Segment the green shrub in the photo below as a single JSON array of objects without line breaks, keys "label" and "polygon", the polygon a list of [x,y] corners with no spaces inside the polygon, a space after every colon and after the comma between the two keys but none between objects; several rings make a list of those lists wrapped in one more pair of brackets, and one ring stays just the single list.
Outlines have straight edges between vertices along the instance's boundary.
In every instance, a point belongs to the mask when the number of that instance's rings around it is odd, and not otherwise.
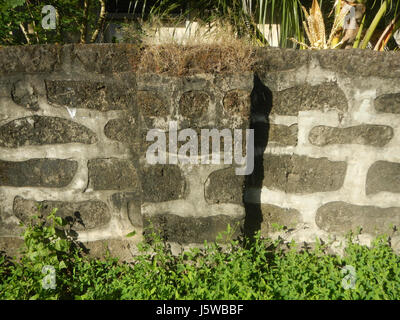
[{"label": "green shrub", "polygon": [[[25,243],[22,259],[18,261],[0,257],[0,299],[7,299],[200,299],[204,300],[213,299],[369,299],[400,299],[400,258],[390,247],[388,237],[378,237],[370,248],[355,243],[353,236],[349,236],[343,257],[326,254],[327,246],[317,242],[314,249],[298,250],[296,243],[291,243],[288,250],[283,250],[281,240],[264,239],[258,234],[251,243],[242,239],[236,239],[224,244],[218,241],[174,255],[168,243],[162,240],[155,232],[151,233],[150,240],[139,245],[140,253],[133,263],[121,262],[109,256],[104,260],[92,259],[84,255],[77,242],[72,239],[65,230],[65,222],[55,215],[55,210],[47,219],[47,224],[42,221],[27,225],[24,234]],[[41,270],[47,265],[54,267],[56,278],[56,286],[52,289],[43,287],[43,280],[46,276]],[[234,233],[229,229],[220,238],[229,236]]]}]

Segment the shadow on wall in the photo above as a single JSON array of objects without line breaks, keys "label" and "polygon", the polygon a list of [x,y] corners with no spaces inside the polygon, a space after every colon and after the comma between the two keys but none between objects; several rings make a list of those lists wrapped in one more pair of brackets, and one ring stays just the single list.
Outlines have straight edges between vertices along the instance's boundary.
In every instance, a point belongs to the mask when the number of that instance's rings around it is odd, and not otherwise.
[{"label": "shadow on wall", "polygon": [[268,143],[269,127],[269,117],[272,107],[272,91],[262,83],[257,74],[254,75],[254,86],[251,95],[251,120],[250,129],[254,129],[254,169],[252,174],[246,176],[243,201],[245,206],[245,210],[244,235],[250,239],[252,239],[255,233],[261,229],[261,224],[263,220],[261,208],[261,192],[264,175],[263,155]]}]

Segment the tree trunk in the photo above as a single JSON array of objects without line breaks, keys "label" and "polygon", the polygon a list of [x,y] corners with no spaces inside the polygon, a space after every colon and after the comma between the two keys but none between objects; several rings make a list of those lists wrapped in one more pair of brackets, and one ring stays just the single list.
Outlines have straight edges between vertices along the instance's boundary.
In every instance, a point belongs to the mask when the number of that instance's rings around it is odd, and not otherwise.
[{"label": "tree trunk", "polygon": [[99,0],[101,5],[101,7],[96,29],[93,34],[90,42],[93,43],[95,42],[100,32],[100,31],[103,27],[106,15],[106,5],[105,0]]},{"label": "tree trunk", "polygon": [[86,43],[86,41],[88,26],[89,21],[88,19],[90,4],[90,0],[85,0],[83,1],[84,11],[84,16],[80,31],[81,35],[80,40],[81,43]]}]

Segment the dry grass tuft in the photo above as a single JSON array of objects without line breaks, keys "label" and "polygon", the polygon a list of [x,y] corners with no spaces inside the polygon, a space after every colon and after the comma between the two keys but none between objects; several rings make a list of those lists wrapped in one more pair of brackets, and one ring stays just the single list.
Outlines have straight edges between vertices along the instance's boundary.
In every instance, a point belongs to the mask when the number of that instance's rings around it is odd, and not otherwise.
[{"label": "dry grass tuft", "polygon": [[141,59],[138,66],[138,72],[152,72],[161,74],[182,76],[197,73],[234,73],[250,71],[255,61],[253,48],[240,45],[208,44],[196,45],[182,45],[171,43],[172,44],[153,45],[144,47]]},{"label": "dry grass tuft", "polygon": [[145,35],[142,39],[143,46],[139,63],[137,67],[138,72],[146,73],[151,72],[161,74],[176,76],[180,76],[189,75],[197,73],[234,73],[250,71],[255,63],[255,47],[245,38],[240,38],[236,37],[229,25],[221,22],[215,22],[211,25],[196,23],[190,26],[187,26],[185,32],[187,36],[180,39],[173,36],[171,32],[161,36],[160,25],[153,22],[151,26],[144,26]]}]

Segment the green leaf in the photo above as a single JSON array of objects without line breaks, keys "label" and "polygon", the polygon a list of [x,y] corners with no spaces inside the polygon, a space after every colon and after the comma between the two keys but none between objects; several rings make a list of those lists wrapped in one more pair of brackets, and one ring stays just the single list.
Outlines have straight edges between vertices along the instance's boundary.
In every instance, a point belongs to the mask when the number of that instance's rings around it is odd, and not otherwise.
[{"label": "green leaf", "polygon": [[54,218],[55,221],[58,225],[62,226],[63,224],[63,219],[62,218],[57,216],[57,217]]},{"label": "green leaf", "polygon": [[6,7],[11,8],[15,8],[15,7],[23,5],[25,2],[25,0],[6,0]]},{"label": "green leaf", "polygon": [[31,300],[37,300],[39,298],[39,294],[36,294],[32,296],[28,299]]},{"label": "green leaf", "polygon": [[135,235],[136,235],[136,231],[133,231],[129,233],[125,236],[127,237],[131,237]]}]

